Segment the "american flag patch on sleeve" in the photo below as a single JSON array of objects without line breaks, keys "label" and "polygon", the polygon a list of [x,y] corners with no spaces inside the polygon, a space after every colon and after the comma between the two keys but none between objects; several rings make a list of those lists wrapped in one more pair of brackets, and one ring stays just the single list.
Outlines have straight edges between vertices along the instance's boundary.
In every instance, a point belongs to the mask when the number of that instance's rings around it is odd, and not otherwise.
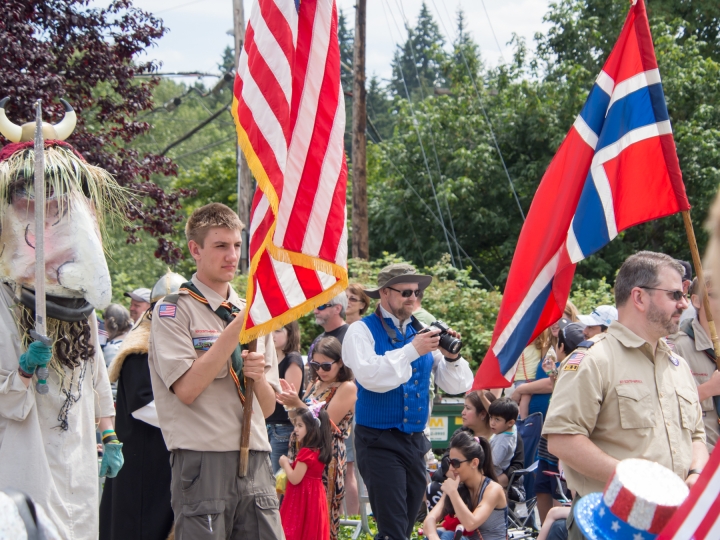
[{"label": "american flag patch on sleeve", "polygon": [[162,304],[158,309],[158,317],[168,317],[175,318],[177,306],[170,304]]},{"label": "american flag patch on sleeve", "polygon": [[569,357],[562,371],[578,371],[579,365],[586,353],[576,352]]}]

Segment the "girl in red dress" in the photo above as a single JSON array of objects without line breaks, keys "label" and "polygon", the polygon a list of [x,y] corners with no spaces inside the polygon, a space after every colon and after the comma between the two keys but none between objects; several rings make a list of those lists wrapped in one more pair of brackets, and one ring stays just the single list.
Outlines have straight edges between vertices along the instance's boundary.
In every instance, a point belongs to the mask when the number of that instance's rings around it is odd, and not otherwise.
[{"label": "girl in red dress", "polygon": [[281,521],[287,540],[329,540],[330,530],[326,491],[322,482],[322,476],[325,466],[332,458],[332,440],[330,420],[321,403],[306,409],[301,409],[293,421],[294,429],[300,449],[292,465],[286,455],[280,456],[279,463],[286,474],[288,481],[284,498],[280,510]]}]

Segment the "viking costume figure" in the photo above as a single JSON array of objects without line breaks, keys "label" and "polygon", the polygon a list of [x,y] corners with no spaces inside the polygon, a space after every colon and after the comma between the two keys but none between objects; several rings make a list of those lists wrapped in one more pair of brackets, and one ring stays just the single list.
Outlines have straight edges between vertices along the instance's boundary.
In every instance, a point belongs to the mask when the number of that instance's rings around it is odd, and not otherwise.
[{"label": "viking costume figure", "polygon": [[[9,98],[0,100],[0,133],[13,142],[0,151],[0,487],[22,490],[43,506],[63,539],[81,540],[98,538],[98,478],[96,426],[103,432],[104,451],[101,475],[114,476],[122,465],[121,447],[112,427],[114,408],[106,368],[98,342],[97,320],[94,309],[102,309],[111,301],[111,281],[101,242],[102,218],[120,204],[124,192],[106,171],[90,165],[64,140],[74,129],[76,116],[67,102],[65,118],[57,125],[43,124],[46,199],[44,236],[46,321],[51,346],[29,337],[35,323],[35,208],[33,182],[35,154],[33,147],[34,123],[17,126],[7,119],[4,108]],[[36,368],[48,367],[47,387],[36,387]]]},{"label": "viking costume figure", "polygon": [[116,478],[106,480],[100,510],[100,540],[166,540],[174,522],[170,498],[171,471],[170,456],[161,431],[155,405],[148,362],[148,355],[152,313],[155,303],[169,294],[176,293],[187,280],[181,275],[168,271],[151,290],[151,307],[140,319],[124,340],[109,369],[109,376],[111,383],[117,382],[116,428],[119,439],[123,441],[124,466]]}]

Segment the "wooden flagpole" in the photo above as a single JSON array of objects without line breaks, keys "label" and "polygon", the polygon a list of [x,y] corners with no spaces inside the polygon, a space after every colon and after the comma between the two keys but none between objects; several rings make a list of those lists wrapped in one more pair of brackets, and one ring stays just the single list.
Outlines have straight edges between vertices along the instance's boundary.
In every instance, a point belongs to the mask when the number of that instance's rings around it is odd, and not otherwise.
[{"label": "wooden flagpole", "polygon": [[[249,441],[251,429],[251,423],[253,410],[254,392],[254,380],[246,377],[245,384],[245,400],[243,406],[243,419],[240,445],[239,468],[239,476],[244,478],[247,474],[249,455]],[[253,340],[248,343],[248,349],[251,354],[257,351],[257,340]]]},{"label": "wooden flagpole", "polygon": [[716,363],[720,369],[720,340],[718,336],[716,327],[710,307],[709,298],[700,256],[690,215],[690,210],[682,211],[682,215],[693,261],[693,265],[695,269],[696,275],[702,291],[702,299],[706,317],[710,333],[710,337],[712,341],[716,356]]}]

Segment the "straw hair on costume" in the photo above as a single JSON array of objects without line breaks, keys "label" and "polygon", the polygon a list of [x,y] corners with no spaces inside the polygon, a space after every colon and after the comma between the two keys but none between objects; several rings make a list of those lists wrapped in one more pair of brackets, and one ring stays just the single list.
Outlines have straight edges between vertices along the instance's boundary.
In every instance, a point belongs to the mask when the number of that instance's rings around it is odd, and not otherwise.
[{"label": "straw hair on costume", "polygon": [[[57,198],[60,213],[67,211],[66,205],[76,197],[88,198],[95,209],[95,217],[103,233],[107,216],[125,221],[123,210],[130,200],[131,192],[118,184],[110,173],[101,168],[89,164],[76,154],[71,147],[50,144],[45,146],[45,169],[46,187],[49,198]],[[30,198],[33,193],[33,184],[35,157],[34,148],[27,148],[14,153],[0,164],[0,200],[9,201],[14,189],[24,189]],[[4,210],[8,206],[0,206],[0,218]]]}]

